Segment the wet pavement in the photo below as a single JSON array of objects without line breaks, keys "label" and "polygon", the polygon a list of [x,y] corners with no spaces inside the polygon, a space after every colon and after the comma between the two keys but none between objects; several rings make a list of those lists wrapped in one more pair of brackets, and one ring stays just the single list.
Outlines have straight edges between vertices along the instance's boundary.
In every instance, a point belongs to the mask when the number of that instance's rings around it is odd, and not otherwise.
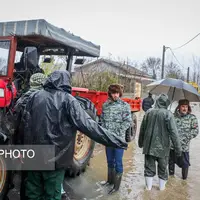
[{"label": "wet pavement", "polygon": [[[158,186],[158,179],[156,176],[154,179],[153,187],[152,191],[145,191],[144,186],[143,167],[144,163],[143,160],[142,150],[138,148],[137,143],[137,139],[130,144],[124,156],[124,173],[122,182],[120,190],[118,193],[111,195],[107,195],[107,190],[100,185],[100,181],[106,180],[107,172],[105,152],[104,147],[100,145],[96,145],[94,156],[91,160],[86,172],[75,179],[65,179],[64,187],[68,194],[71,200],[91,200],[95,199],[102,200],[106,199],[111,200],[170,200],[199,200],[200,198],[200,136],[196,137],[198,138],[192,140],[191,145],[190,157],[191,165],[189,172],[189,176],[187,181],[181,180],[181,171],[177,166],[176,169],[175,178],[169,178],[165,191],[159,191]],[[9,199],[18,200],[19,198],[16,189],[12,194],[13,197]],[[138,128],[143,116],[143,113],[137,113],[138,121]],[[200,110],[198,105],[198,108],[195,108],[196,114],[200,121]]]},{"label": "wet pavement", "polygon": [[[152,191],[145,191],[144,186],[143,168],[144,162],[142,150],[137,147],[137,139],[130,144],[128,149],[125,153],[124,160],[124,174],[121,186],[120,191],[114,195],[107,195],[105,190],[100,184],[101,180],[106,180],[107,169],[106,168],[106,159],[105,154],[104,147],[98,145],[95,150],[94,156],[91,160],[90,165],[85,173],[75,179],[65,181],[65,188],[69,190],[69,195],[70,199],[79,200],[88,200],[97,199],[102,200],[106,199],[111,200],[159,200],[199,200],[200,198],[200,136],[196,137],[198,138],[192,140],[191,145],[190,157],[191,165],[189,172],[189,176],[187,181],[183,181],[181,178],[181,172],[180,168],[176,167],[176,172],[174,178],[169,178],[165,191],[159,191],[158,186],[158,179],[155,175]],[[141,122],[144,113],[138,113],[137,115],[139,123]],[[200,120],[200,111],[193,114],[196,114]]]}]

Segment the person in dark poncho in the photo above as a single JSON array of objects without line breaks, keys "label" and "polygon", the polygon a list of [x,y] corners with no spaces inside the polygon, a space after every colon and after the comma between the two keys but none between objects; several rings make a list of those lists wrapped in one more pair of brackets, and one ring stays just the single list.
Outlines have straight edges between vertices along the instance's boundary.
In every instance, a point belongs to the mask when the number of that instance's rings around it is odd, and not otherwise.
[{"label": "person in dark poncho", "polygon": [[[61,185],[64,179],[65,169],[70,166],[73,159],[74,145],[77,129],[95,141],[104,145],[112,147],[126,149],[127,147],[127,143],[119,137],[98,125],[82,108],[79,102],[71,94],[71,78],[69,72],[65,71],[56,71],[50,74],[43,86],[44,89],[33,93],[28,99],[20,123],[19,130],[22,134],[24,144],[35,144],[40,145],[47,144],[55,146],[55,158],[53,158],[55,165],[55,171],[28,171],[25,187],[26,200],[40,199],[59,200],[61,199]],[[49,152],[41,151],[41,155],[45,155]]]}]

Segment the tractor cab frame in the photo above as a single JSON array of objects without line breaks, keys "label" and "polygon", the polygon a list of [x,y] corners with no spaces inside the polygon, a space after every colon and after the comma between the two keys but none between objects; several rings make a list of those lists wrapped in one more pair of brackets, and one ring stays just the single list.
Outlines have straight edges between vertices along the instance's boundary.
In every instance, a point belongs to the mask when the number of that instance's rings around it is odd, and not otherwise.
[{"label": "tractor cab frame", "polygon": [[[60,28],[54,26],[43,19],[38,20],[18,21],[8,22],[4,22],[0,23],[0,108],[4,108],[9,106],[13,96],[15,99],[16,95],[20,97],[22,93],[26,92],[28,89],[30,76],[36,72],[40,72],[41,70],[38,65],[40,56],[45,55],[49,55],[66,56],[66,70],[71,72],[73,59],[74,56],[89,57],[98,57],[100,54],[100,46],[96,45]],[[15,62],[20,53],[20,62]],[[25,87],[21,88],[23,84]]]}]

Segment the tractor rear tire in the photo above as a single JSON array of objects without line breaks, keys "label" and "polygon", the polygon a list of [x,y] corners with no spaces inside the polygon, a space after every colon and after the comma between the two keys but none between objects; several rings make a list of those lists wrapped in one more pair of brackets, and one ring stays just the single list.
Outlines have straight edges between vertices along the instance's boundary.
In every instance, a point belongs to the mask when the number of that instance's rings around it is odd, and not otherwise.
[{"label": "tractor rear tire", "polygon": [[[71,165],[66,171],[66,175],[70,177],[74,177],[78,176],[85,171],[89,163],[91,156],[92,156],[95,145],[95,142],[79,131],[77,131],[76,136],[74,152],[73,160]],[[76,97],[77,99],[80,103],[82,107],[88,114],[92,119],[96,121],[97,119],[96,113],[96,109],[93,103],[88,99],[87,99],[80,97]]]},{"label": "tractor rear tire", "polygon": [[7,171],[6,169],[7,169],[6,163],[3,157],[0,156],[0,200],[4,200],[8,197],[7,196],[9,189],[9,185],[10,187],[9,183],[11,179],[11,171]]}]

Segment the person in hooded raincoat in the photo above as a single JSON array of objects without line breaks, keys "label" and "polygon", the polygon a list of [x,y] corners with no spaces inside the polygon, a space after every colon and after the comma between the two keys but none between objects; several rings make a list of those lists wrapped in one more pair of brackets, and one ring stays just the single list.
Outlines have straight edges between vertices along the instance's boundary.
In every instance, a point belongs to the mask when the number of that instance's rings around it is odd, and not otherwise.
[{"label": "person in hooded raincoat", "polygon": [[[34,73],[30,78],[30,88],[28,92],[27,92],[19,98],[13,110],[13,113],[15,122],[15,130],[18,130],[17,126],[19,126],[21,117],[22,117],[26,104],[27,101],[29,96],[35,92],[39,90],[43,89],[43,85],[46,79],[46,75],[45,75],[42,73]],[[20,193],[20,197],[22,200],[25,199],[25,184],[24,182],[27,176],[27,172],[26,171],[22,171],[21,176],[21,182]],[[24,144],[23,139],[23,135],[22,137],[21,133],[16,131],[14,135],[14,140],[12,141],[16,144]]]},{"label": "person in hooded raincoat", "polygon": [[[132,120],[131,113],[130,105],[127,103],[121,100],[120,96],[121,97],[123,93],[123,86],[122,86],[118,84],[113,84],[108,87],[108,99],[103,105],[101,120],[102,120],[102,126],[109,130],[113,132],[124,140],[126,136],[126,132],[127,130],[131,125]],[[118,148],[106,147],[106,155],[107,159],[108,171],[107,175],[108,175],[106,184],[104,185],[110,185],[114,184],[114,185],[113,189],[108,193],[112,194],[114,192],[118,191],[120,186],[123,172],[123,158],[124,150]]]},{"label": "person in hooded raincoat", "polygon": [[[43,89],[43,85],[47,77],[46,76],[44,73],[34,73],[30,78],[30,88],[28,92],[27,92],[18,99],[14,108],[14,120],[16,120],[16,126],[20,124],[19,120],[21,119],[21,115],[23,114],[23,110],[24,110],[29,96],[33,93],[39,90]],[[20,197],[21,199],[25,199],[24,181],[27,175],[26,171],[22,171],[21,176],[21,182],[20,193]],[[15,144],[23,144],[23,138],[20,133],[15,133],[14,138],[14,140]],[[63,183],[61,186],[61,191],[62,197],[66,197],[66,193],[63,187]],[[15,129],[17,130],[16,127]]]},{"label": "person in hooded raincoat", "polygon": [[140,148],[143,148],[143,153],[145,156],[144,173],[146,184],[146,189],[151,191],[152,186],[153,178],[156,174],[156,161],[158,164],[158,168],[159,186],[160,190],[164,190],[166,182],[168,178],[167,168],[170,148],[170,138],[174,145],[177,155],[180,156],[181,154],[181,147],[175,120],[173,114],[166,108],[169,106],[170,102],[167,95],[161,94],[156,101],[155,107],[147,111],[143,119],[140,130],[139,139],[138,143]]},{"label": "person in hooded raincoat", "polygon": [[173,144],[171,145],[169,161],[169,175],[173,176],[175,172],[175,163],[177,163],[182,169],[182,178],[183,180],[187,179],[189,167],[190,165],[189,153],[190,145],[190,141],[198,135],[199,131],[198,121],[195,115],[191,114],[192,111],[190,105],[189,101],[186,99],[180,99],[179,102],[174,114],[177,126],[182,148],[182,154],[181,159],[178,160],[176,157]]},{"label": "person in hooded raincoat", "polygon": [[[52,200],[60,200],[61,196],[61,185],[64,179],[65,169],[70,166],[73,159],[74,148],[76,133],[77,129],[92,139],[104,145],[119,148],[127,148],[127,143],[119,137],[98,125],[82,108],[79,102],[71,94],[71,78],[69,72],[65,71],[56,71],[49,75],[49,76],[44,84],[44,89],[34,93],[28,98],[19,129],[23,133],[24,144],[40,144],[38,145],[47,144],[55,146],[55,156],[53,159],[55,163],[55,170],[51,171],[28,171],[26,182],[26,199],[30,200],[42,198]],[[41,150],[41,155],[47,155],[49,153]]]}]

